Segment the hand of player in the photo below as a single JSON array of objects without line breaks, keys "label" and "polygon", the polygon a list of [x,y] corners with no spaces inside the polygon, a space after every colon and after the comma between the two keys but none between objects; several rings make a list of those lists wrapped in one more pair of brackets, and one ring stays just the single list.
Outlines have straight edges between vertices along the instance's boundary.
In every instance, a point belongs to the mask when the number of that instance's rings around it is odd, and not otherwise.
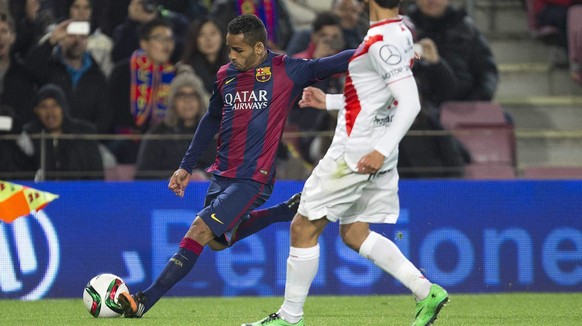
[{"label": "hand of player", "polygon": [[422,59],[431,64],[435,64],[439,62],[440,60],[440,56],[438,52],[438,50],[434,41],[428,38],[424,38],[419,41],[419,42],[422,46],[423,53],[422,54]]},{"label": "hand of player", "polygon": [[190,180],[190,174],[186,170],[182,169],[177,169],[172,175],[168,184],[168,188],[174,192],[178,196],[183,198],[185,190]]},{"label": "hand of player", "polygon": [[376,174],[382,166],[385,158],[383,154],[375,150],[367,154],[362,157],[358,162],[356,167],[358,173],[365,174]]},{"label": "hand of player", "polygon": [[323,110],[326,110],[326,94],[320,89],[315,87],[311,87],[304,88],[303,92],[302,97],[298,104],[299,104],[300,108],[311,107]]}]

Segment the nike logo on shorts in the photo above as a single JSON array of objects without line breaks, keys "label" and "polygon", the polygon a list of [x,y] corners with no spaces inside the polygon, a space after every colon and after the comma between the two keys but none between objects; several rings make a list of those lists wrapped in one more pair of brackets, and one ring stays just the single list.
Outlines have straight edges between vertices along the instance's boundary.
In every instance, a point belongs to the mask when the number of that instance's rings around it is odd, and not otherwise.
[{"label": "nike logo on shorts", "polygon": [[215,213],[212,213],[210,217],[214,220],[218,222],[219,223],[224,225],[224,223],[220,220],[217,218]]}]

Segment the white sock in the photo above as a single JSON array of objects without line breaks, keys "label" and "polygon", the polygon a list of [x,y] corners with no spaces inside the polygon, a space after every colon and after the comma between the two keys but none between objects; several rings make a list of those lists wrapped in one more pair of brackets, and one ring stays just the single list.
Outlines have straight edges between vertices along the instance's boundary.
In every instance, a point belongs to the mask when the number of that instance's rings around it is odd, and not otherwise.
[{"label": "white sock", "polygon": [[428,296],[430,290],[431,284],[413,264],[407,259],[393,242],[372,231],[362,244],[360,248],[359,254],[371,261],[386,272],[390,274],[398,280],[409,289],[410,289],[417,299],[421,300]]},{"label": "white sock", "polygon": [[287,268],[285,294],[285,300],[278,313],[286,321],[290,323],[296,323],[303,317],[303,307],[307,297],[311,283],[316,275],[318,268],[320,252],[320,247],[318,243],[316,246],[309,248],[300,248],[290,247],[289,256],[287,262]]}]

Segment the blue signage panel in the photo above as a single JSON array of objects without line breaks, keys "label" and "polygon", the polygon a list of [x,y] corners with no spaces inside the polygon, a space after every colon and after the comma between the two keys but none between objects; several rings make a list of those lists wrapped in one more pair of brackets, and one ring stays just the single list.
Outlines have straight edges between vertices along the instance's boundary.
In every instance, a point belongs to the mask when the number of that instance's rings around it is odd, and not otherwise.
[{"label": "blue signage panel", "polygon": [[[376,225],[374,229],[395,242],[401,249],[430,279],[443,285],[451,292],[579,291],[582,284],[582,181],[401,181],[401,217],[396,225]],[[84,286],[94,275],[107,272],[121,276],[132,291],[143,290],[157,276],[173,253],[202,204],[208,183],[190,183],[185,198],[178,198],[166,188],[167,182],[110,183],[106,182],[48,182],[26,185],[61,195],[46,210],[17,220],[11,224],[0,224],[0,298],[33,300],[48,297],[81,297]],[[288,223],[278,223],[224,251],[214,252],[206,247],[193,271],[170,291],[170,295],[199,296],[283,295],[289,240]],[[407,293],[405,288],[384,272],[343,245],[336,224],[330,224],[320,240],[321,256],[319,270],[311,290],[312,294],[353,295]],[[302,183],[279,181],[267,205],[272,205],[285,200],[302,187]]]}]

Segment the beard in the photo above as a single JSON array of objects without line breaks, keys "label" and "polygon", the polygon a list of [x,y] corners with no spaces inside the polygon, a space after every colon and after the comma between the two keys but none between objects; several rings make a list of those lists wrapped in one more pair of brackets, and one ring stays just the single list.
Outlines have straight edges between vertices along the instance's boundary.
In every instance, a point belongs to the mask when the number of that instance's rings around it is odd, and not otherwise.
[{"label": "beard", "polygon": [[85,50],[80,47],[76,46],[73,46],[66,49],[64,49],[63,54],[65,58],[72,60],[78,60],[82,58],[85,52]]}]

